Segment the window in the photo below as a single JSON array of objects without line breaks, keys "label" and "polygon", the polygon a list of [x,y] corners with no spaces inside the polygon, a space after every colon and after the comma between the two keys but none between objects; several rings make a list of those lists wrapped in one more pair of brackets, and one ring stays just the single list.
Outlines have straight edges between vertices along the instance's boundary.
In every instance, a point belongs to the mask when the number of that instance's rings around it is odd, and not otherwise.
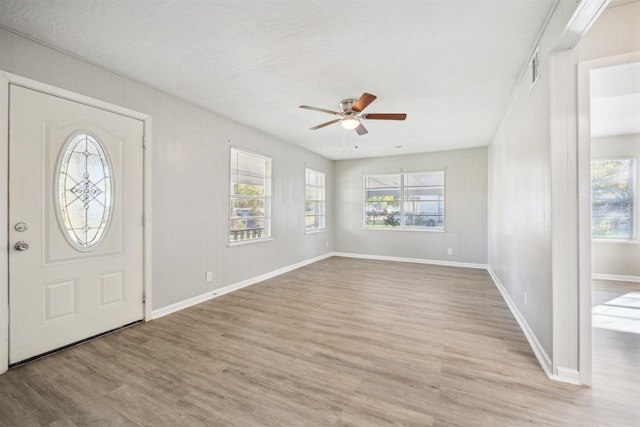
[{"label": "window", "polygon": [[633,239],[635,234],[634,225],[635,163],[633,159],[609,159],[592,161],[591,166],[592,190],[592,238],[597,239]]},{"label": "window", "polygon": [[306,168],[305,219],[305,231],[325,230],[325,174],[311,169]]},{"label": "window", "polygon": [[58,182],[57,181],[58,195],[57,199],[59,219],[66,230],[69,241],[80,250],[88,250],[100,242],[109,224],[113,201],[112,176],[108,158],[102,145],[96,137],[83,133],[74,136],[65,144],[57,172]]},{"label": "window", "polygon": [[271,237],[271,158],[237,149],[232,147],[231,151],[230,184],[230,227],[229,242],[258,240]]},{"label": "window", "polygon": [[439,229],[444,229],[444,171],[436,171],[434,172],[424,172],[365,176],[365,228]]}]

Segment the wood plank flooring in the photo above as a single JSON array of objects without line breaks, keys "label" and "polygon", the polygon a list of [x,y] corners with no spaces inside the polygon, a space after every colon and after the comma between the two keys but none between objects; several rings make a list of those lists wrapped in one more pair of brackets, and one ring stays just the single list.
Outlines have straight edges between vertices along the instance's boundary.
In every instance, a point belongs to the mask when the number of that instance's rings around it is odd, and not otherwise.
[{"label": "wood plank flooring", "polygon": [[[636,426],[640,426],[640,335],[594,327],[592,336],[593,342],[593,389],[596,394],[610,394],[620,396],[634,396],[636,403]],[[594,280],[592,288],[593,302],[594,307],[631,292],[640,292],[640,283],[636,283],[602,280]]]},{"label": "wood plank flooring", "polygon": [[479,270],[333,257],[151,322],[123,330],[7,372],[0,377],[0,426],[72,426],[99,425],[190,426],[364,426],[400,425],[432,426],[637,426],[639,417],[637,388],[620,393],[559,383],[546,379],[524,337],[486,271]]}]

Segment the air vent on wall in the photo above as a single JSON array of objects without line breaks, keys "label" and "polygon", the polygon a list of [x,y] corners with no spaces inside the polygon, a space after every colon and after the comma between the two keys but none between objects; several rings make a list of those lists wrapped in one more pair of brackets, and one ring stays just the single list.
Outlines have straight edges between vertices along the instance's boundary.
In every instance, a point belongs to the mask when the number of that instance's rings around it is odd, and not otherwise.
[{"label": "air vent on wall", "polygon": [[529,62],[528,72],[529,76],[529,90],[531,91],[536,82],[539,80],[540,75],[539,52],[539,47],[536,48]]}]

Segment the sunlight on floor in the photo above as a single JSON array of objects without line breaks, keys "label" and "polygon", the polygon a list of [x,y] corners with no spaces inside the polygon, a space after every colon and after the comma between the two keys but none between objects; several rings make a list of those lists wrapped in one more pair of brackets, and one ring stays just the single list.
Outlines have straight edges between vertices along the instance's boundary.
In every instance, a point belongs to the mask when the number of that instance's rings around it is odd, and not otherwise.
[{"label": "sunlight on floor", "polygon": [[593,308],[593,327],[632,333],[640,334],[640,292],[631,292],[606,302]]}]

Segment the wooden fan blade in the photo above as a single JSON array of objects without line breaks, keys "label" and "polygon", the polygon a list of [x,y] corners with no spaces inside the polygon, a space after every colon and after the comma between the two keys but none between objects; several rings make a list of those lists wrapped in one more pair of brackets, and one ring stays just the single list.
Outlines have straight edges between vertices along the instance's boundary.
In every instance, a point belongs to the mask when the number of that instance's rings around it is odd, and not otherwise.
[{"label": "wooden fan blade", "polygon": [[368,93],[363,93],[362,95],[351,108],[353,111],[357,112],[361,112],[377,98],[376,96]]},{"label": "wooden fan blade", "polygon": [[324,109],[316,107],[309,106],[305,105],[300,105],[299,108],[322,112],[334,115],[340,115],[340,113],[335,111]]},{"label": "wooden fan blade", "polygon": [[311,127],[310,130],[316,130],[323,127],[327,126],[340,121],[342,119],[335,119],[321,124],[314,127]]},{"label": "wooden fan blade", "polygon": [[373,120],[406,120],[407,115],[403,113],[370,113],[366,114],[362,114],[360,117],[364,119]]},{"label": "wooden fan blade", "polygon": [[360,136],[368,133],[367,129],[364,127],[362,123],[360,123],[355,129],[355,130]]}]

